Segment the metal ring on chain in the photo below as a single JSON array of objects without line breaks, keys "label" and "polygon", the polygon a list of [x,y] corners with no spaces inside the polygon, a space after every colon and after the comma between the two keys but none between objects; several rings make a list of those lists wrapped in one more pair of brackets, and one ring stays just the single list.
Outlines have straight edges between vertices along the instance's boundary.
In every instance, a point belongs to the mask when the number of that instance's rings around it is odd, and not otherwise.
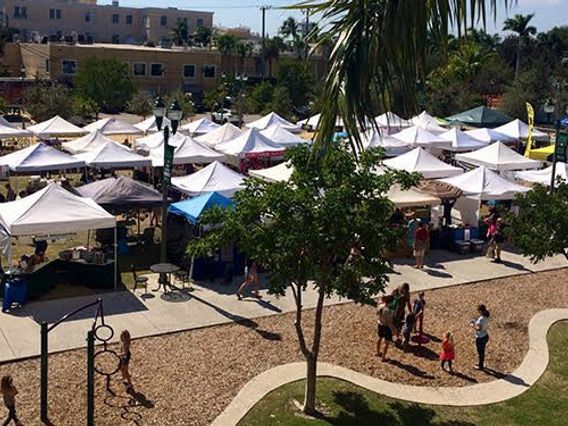
[{"label": "metal ring on chain", "polygon": [[[107,343],[113,338],[114,334],[114,329],[108,325],[106,324],[101,324],[94,328],[94,335],[96,339],[105,343]],[[104,334],[100,335],[102,330],[109,330],[105,333],[109,333],[107,338]]]},{"label": "metal ring on chain", "polygon": [[[104,349],[95,353],[94,358],[94,368],[97,373],[108,377],[113,375],[117,373],[120,369],[121,363],[119,355],[113,350],[109,349]],[[96,361],[97,357],[105,354],[108,354],[115,357],[117,361],[115,367],[109,372],[98,368]]]}]

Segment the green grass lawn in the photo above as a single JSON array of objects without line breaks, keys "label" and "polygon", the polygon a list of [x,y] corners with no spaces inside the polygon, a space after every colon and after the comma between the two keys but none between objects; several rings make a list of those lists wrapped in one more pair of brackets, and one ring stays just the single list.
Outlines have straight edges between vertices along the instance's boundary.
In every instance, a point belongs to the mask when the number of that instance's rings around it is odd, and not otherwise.
[{"label": "green grass lawn", "polygon": [[257,404],[239,424],[243,426],[264,425],[334,425],[338,426],[365,425],[500,425],[568,425],[568,358],[565,351],[568,346],[568,321],[553,325],[548,335],[550,354],[550,363],[548,369],[535,386],[520,396],[506,402],[482,407],[449,407],[429,406],[409,403],[385,397],[339,380],[326,378],[318,380],[318,399],[321,411],[325,413],[319,420],[301,418],[293,408],[292,399],[302,401],[304,381],[289,384],[273,392]]}]

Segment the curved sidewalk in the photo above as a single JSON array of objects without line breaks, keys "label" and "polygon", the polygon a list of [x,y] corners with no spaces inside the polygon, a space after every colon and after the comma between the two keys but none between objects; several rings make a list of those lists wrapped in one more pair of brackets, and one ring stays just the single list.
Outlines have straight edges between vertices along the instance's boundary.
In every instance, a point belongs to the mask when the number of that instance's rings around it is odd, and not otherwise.
[{"label": "curved sidewalk", "polygon": [[[568,319],[568,309],[551,309],[537,313],[529,322],[529,349],[521,364],[514,372],[499,380],[463,387],[428,387],[399,384],[382,380],[335,365],[324,363],[318,363],[318,376],[337,378],[388,397],[423,404],[453,406],[470,406],[483,405],[501,402],[516,397],[530,388],[542,375],[548,366],[549,358],[547,335],[549,328],[556,322]],[[291,363],[273,368],[255,377],[244,386],[230,404],[215,420],[211,425],[224,426],[236,425],[254,406],[270,392],[286,384],[306,378],[304,363]]]}]

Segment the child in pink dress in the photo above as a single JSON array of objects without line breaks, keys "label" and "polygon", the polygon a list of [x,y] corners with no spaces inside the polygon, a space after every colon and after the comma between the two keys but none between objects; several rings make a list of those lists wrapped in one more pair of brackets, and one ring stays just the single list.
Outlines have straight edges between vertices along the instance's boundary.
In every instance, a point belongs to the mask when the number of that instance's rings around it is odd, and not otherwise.
[{"label": "child in pink dress", "polygon": [[[442,343],[442,350],[440,354],[441,366],[442,369],[451,373],[452,373],[452,362],[455,358],[455,349],[453,335],[449,331],[445,333],[443,342]],[[446,363],[449,366],[447,371],[445,367]]]}]

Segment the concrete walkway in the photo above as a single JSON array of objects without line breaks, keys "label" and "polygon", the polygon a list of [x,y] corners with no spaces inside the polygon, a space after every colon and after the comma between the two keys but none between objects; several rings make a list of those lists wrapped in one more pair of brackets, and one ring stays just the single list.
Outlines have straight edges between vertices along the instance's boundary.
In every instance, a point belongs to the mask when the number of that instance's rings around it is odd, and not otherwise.
[{"label": "concrete walkway", "polygon": [[[277,298],[266,294],[266,290],[262,290],[263,300],[248,298],[238,302],[234,294],[240,281],[236,280],[232,283],[203,283],[194,286],[194,291],[176,294],[172,297],[149,291],[151,298],[141,298],[143,291],[139,290],[134,294],[128,291],[104,294],[100,296],[103,300],[107,322],[115,329],[115,341],[120,330],[128,329],[135,338],[144,337],[185,330],[294,311],[296,306],[290,290],[284,297]],[[533,266],[528,260],[517,254],[507,252],[503,254],[504,263],[496,264],[481,256],[466,257],[443,251],[433,251],[430,258],[430,266],[421,271],[413,269],[410,261],[395,261],[395,273],[391,275],[388,291],[403,282],[410,282],[412,291],[452,286],[490,279],[554,269],[568,266],[564,258],[554,258]],[[4,362],[39,355],[39,323],[43,321],[52,323],[68,312],[97,298],[93,296],[32,303],[10,313],[0,313],[0,362]],[[49,352],[85,347],[86,331],[92,326],[94,308],[64,323],[50,333]],[[307,290],[304,296],[304,307],[308,309],[315,306],[316,294],[313,290]],[[157,276],[151,275],[148,289],[156,288]],[[327,305],[346,302],[334,297],[326,300]]]},{"label": "concrete walkway", "polygon": [[[529,323],[529,333],[530,339],[528,352],[519,368],[502,379],[465,387],[427,387],[406,385],[389,382],[362,374],[336,365],[322,363],[318,364],[318,377],[331,377],[347,381],[355,385],[392,398],[423,404],[451,406],[474,406],[498,403],[518,396],[530,388],[539,379],[546,369],[549,361],[548,345],[546,340],[548,329],[555,323],[562,320],[568,320],[568,309],[554,309],[542,311],[535,315]],[[221,415],[213,422],[211,426],[228,426],[235,425],[262,399],[270,392],[286,384],[306,378],[305,363],[293,363],[279,366],[260,374],[245,385]]]}]

